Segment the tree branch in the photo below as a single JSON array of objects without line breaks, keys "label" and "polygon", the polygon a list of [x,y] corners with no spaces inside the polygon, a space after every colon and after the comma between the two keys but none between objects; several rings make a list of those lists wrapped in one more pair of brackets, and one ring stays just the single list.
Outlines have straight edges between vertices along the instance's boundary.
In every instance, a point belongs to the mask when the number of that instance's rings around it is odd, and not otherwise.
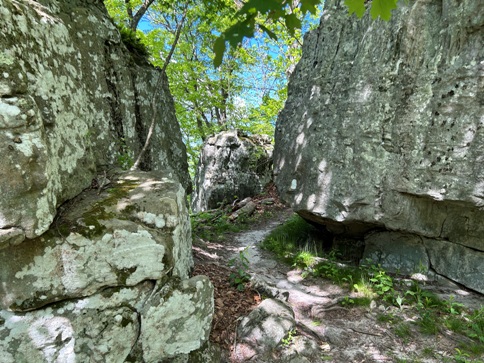
[{"label": "tree branch", "polygon": [[133,11],[132,6],[130,2],[130,0],[125,0],[126,8],[127,13],[130,20],[130,24],[133,18]]},{"label": "tree branch", "polygon": [[[176,30],[175,37],[168,55],[165,59],[156,85],[155,90],[162,86],[163,86],[162,82],[166,73],[166,70],[169,63],[170,62],[176,47],[185,21],[188,10],[188,3],[184,10],[184,12],[181,21],[179,22]],[[135,162],[131,168],[131,170],[138,170],[142,159],[144,156],[149,146],[154,129],[156,121],[157,111],[155,101],[156,91],[152,94],[151,104],[151,108],[152,114],[150,127],[143,147]],[[152,2],[153,0],[147,0]]]},{"label": "tree branch", "polygon": [[[130,15],[130,28],[131,30],[136,31],[136,30],[141,19],[147,11],[148,9],[155,0],[145,0],[134,16],[133,15],[131,5],[129,5],[129,0],[125,0],[127,4],[128,7],[128,15]],[[130,11],[131,11],[131,15],[129,12]]]}]

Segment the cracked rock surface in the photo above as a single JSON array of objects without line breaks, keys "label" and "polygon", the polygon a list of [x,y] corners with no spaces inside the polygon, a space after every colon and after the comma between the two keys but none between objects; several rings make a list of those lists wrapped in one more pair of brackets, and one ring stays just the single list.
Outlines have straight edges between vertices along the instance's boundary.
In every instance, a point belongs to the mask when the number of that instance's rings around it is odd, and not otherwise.
[{"label": "cracked rock surface", "polygon": [[283,200],[289,203],[292,209],[308,221],[324,225],[337,241],[368,245],[365,256],[394,270],[431,270],[479,292],[484,292],[484,111],[483,103],[484,87],[484,5],[482,1],[468,0],[461,1],[445,0],[437,2],[420,0],[399,4],[390,22],[372,21],[368,12],[360,22],[349,16],[343,0],[326,1],[320,25],[306,35],[300,61],[292,74],[288,88],[288,98],[276,124],[274,159],[275,182]]},{"label": "cracked rock surface", "polygon": [[202,346],[208,339],[213,313],[213,287],[207,276],[188,277],[193,264],[191,250],[191,234],[184,190],[178,182],[163,177],[161,173],[130,172],[117,176],[110,176],[112,183],[103,191],[88,189],[65,205],[50,230],[40,237],[0,250],[1,271],[0,304],[0,363],[30,362],[39,363],[56,361],[67,362],[101,361],[110,362],[154,362],[183,357]]}]

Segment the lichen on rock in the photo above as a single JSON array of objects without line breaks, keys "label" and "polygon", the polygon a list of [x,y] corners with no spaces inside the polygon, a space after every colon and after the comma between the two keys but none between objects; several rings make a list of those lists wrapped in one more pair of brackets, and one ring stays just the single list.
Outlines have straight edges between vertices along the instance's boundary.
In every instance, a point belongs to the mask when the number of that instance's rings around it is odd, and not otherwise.
[{"label": "lichen on rock", "polygon": [[110,20],[102,4],[82,0],[68,1],[58,0],[43,4],[20,1],[16,2],[0,0],[3,23],[0,41],[0,142],[3,157],[0,161],[0,172],[10,178],[0,178],[0,189],[9,191],[0,195],[0,228],[16,227],[24,230],[26,238],[34,238],[45,232],[53,221],[58,206],[75,196],[88,186],[99,171],[118,163],[120,159],[133,158],[142,149],[151,121],[151,98],[157,106],[163,128],[156,127],[149,150],[142,163],[142,170],[165,170],[169,177],[179,180],[188,193],[191,188],[185,150],[165,74],[147,64],[141,66],[133,62],[132,56],[122,43],[118,30]]},{"label": "lichen on rock", "polygon": [[[136,62],[124,45],[102,2],[85,0],[19,1],[0,0],[1,33],[0,42],[0,229],[0,361],[39,363],[58,361],[69,362],[124,362],[130,357],[140,357],[136,362],[155,362],[187,355],[207,341],[213,312],[213,288],[207,278],[188,279],[192,264],[191,235],[186,199],[191,187],[185,150],[165,74],[146,63]],[[142,161],[139,172],[120,172],[119,166],[127,167],[143,146],[152,120],[152,102],[158,116],[149,148]],[[169,320],[180,303],[186,304],[191,316],[178,316],[177,325],[164,326],[158,319]],[[170,350],[153,350],[155,337],[171,346]],[[141,343],[140,336],[146,337],[146,343]]]},{"label": "lichen on rock", "polygon": [[[424,240],[435,240],[435,247],[449,244],[467,258],[465,262],[449,258],[447,266],[432,252],[424,258],[436,272],[483,293],[484,265],[473,262],[484,250],[484,188],[484,113],[482,105],[484,66],[484,15],[481,2],[472,0],[432,2],[420,1],[401,3],[389,22],[374,22],[368,14],[359,22],[347,16],[343,0],[326,1],[324,14],[319,27],[306,34],[301,59],[290,79],[286,104],[276,123],[274,162],[275,183],[283,199],[304,218],[323,225],[335,235],[370,241],[369,233],[391,231],[385,237],[388,250],[378,243],[382,255],[396,257],[394,247],[411,235],[419,244],[418,251],[426,251]],[[368,255],[376,256],[376,244],[371,243]],[[469,265],[460,271],[455,264]],[[443,247],[440,256],[449,256]]]},{"label": "lichen on rock", "polygon": [[236,130],[222,132],[207,139],[201,151],[195,179],[195,189],[191,204],[193,212],[198,212],[216,208],[223,204],[231,203],[235,199],[242,199],[256,195],[263,191],[264,186],[272,180],[272,145],[269,137],[262,135],[247,136]]}]

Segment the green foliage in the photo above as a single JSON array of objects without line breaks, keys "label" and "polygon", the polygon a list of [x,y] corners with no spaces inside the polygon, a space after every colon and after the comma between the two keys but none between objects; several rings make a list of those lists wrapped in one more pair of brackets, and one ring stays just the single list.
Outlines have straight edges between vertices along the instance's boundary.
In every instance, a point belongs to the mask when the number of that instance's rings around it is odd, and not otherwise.
[{"label": "green foliage", "polygon": [[369,280],[373,286],[374,291],[381,297],[385,300],[389,300],[393,297],[391,293],[393,292],[393,279],[382,269],[380,265],[376,266],[372,264],[369,268],[369,273],[370,277]]},{"label": "green foliage", "polygon": [[465,307],[462,303],[454,302],[455,298],[452,294],[449,298],[450,299],[444,302],[444,303],[447,309],[448,313],[455,315],[461,314],[463,310]]},{"label": "green foliage", "polygon": [[123,169],[123,170],[127,170],[130,169],[134,162],[131,154],[124,138],[122,138],[118,141],[120,141],[120,150],[117,156],[117,160],[119,167]]},{"label": "green foliage", "polygon": [[311,267],[315,262],[315,256],[313,256],[310,252],[306,251],[299,251],[294,257],[294,266],[302,268]]},{"label": "green foliage", "polygon": [[444,304],[436,295],[428,291],[422,289],[421,285],[417,282],[414,282],[410,290],[405,291],[405,295],[410,297],[410,300],[413,300],[417,307],[422,308],[441,308]]},{"label": "green foliage", "polygon": [[420,328],[421,332],[428,335],[436,335],[439,331],[439,326],[440,326],[437,314],[434,310],[420,309],[420,315],[419,319],[417,323]]},{"label": "green foliage", "polygon": [[225,43],[228,42],[231,48],[235,49],[243,44],[244,39],[249,38],[254,38],[257,31],[259,30],[265,33],[271,40],[277,40],[279,35],[267,25],[276,24],[284,24],[285,32],[293,36],[302,29],[303,24],[302,19],[309,13],[316,15],[320,9],[324,1],[318,0],[302,0],[295,2],[292,0],[248,0],[235,14],[234,19],[236,19],[229,27],[224,30],[214,43],[214,66],[219,67],[222,63],[223,56],[226,49]]},{"label": "green foliage", "polygon": [[369,297],[364,296],[362,297],[353,297],[347,296],[339,303],[343,306],[349,307],[364,306],[370,306],[372,299]]},{"label": "green foliage", "polygon": [[[237,25],[238,17],[233,15],[239,10],[236,3],[231,0],[183,1],[166,0],[162,2],[156,1],[152,3],[144,19],[150,23],[152,28],[148,31],[132,33],[126,31],[124,36],[129,47],[139,54],[146,48],[150,53],[149,58],[154,65],[162,67],[170,51],[175,38],[175,31],[186,11],[186,16],[177,45],[166,70],[174,99],[177,117],[180,123],[189,158],[190,174],[194,175],[200,148],[207,137],[222,130],[231,129],[240,129],[250,134],[273,134],[275,121],[286,100],[287,75],[299,60],[301,52],[302,30],[287,31],[296,27],[306,30],[315,25],[321,13],[321,6],[311,17],[303,16],[311,9],[317,9],[309,2],[304,3],[304,11],[296,8],[284,14],[281,22],[266,22],[261,14],[255,15],[254,20],[260,25],[254,29],[251,40],[242,40],[239,46],[225,49],[225,42],[216,38],[232,25],[244,32],[245,22]],[[129,29],[132,25],[129,9],[135,14],[142,6],[142,0],[131,0],[128,7],[124,0],[105,0],[106,7],[114,20],[123,29]],[[280,0],[273,0],[271,4],[258,1],[246,3],[242,8],[249,13],[261,6],[268,9]],[[214,44],[225,52],[224,62],[217,69],[213,69],[213,60],[218,55],[213,52]],[[146,46],[138,49],[139,44]]]},{"label": "green foliage", "polygon": [[229,233],[238,232],[248,228],[250,220],[243,220],[235,222],[230,221],[224,210],[214,210],[216,211],[204,212],[190,215],[191,219],[192,231],[194,235],[205,240],[214,241],[218,241],[224,238],[224,234]]},{"label": "green foliage", "polygon": [[289,264],[303,268],[314,266],[316,256],[322,255],[322,248],[316,243],[309,241],[310,234],[316,230],[302,218],[295,214],[284,224],[274,229],[261,243],[261,248],[274,252],[278,257]]},{"label": "green foliage", "polygon": [[365,265],[355,266],[347,266],[337,261],[338,254],[333,251],[329,253],[309,253],[304,248],[304,242],[300,241],[308,236],[307,229],[311,228],[296,216],[275,230],[262,243],[263,247],[272,251],[286,262],[303,269],[312,275],[327,278],[340,285],[356,292],[344,298],[339,304],[346,307],[369,306],[372,300],[380,300],[382,304],[393,305],[403,314],[411,310],[416,317],[410,322],[406,322],[393,313],[378,314],[377,321],[392,324],[395,335],[406,340],[412,335],[412,326],[417,327],[424,334],[435,335],[442,331],[449,330],[467,337],[473,342],[459,348],[461,356],[471,362],[468,358],[478,357],[484,353],[484,307],[474,311],[469,311],[452,296],[445,300],[440,299],[437,295],[426,289],[419,282],[413,282],[410,288],[406,285],[399,285],[395,277],[390,276],[380,265],[376,265],[367,260]]},{"label": "green foliage", "polygon": [[130,155],[129,153],[125,152],[126,153],[119,154],[117,159],[118,163],[119,166],[124,170],[129,170],[133,164],[133,159]]},{"label": "green foliage", "polygon": [[289,346],[293,343],[294,339],[297,334],[297,333],[296,329],[292,329],[288,331],[287,335],[283,338],[282,337],[281,342],[284,347],[288,347]]},{"label": "green foliage", "polygon": [[467,363],[471,361],[466,358],[470,358],[470,355],[462,351],[458,348],[455,348],[456,353],[455,351],[454,358],[456,363]]},{"label": "green foliage", "polygon": [[370,13],[373,19],[378,19],[376,18],[381,17],[383,20],[388,21],[391,19],[391,11],[397,7],[397,1],[399,0],[372,0]]},{"label": "green foliage", "polygon": [[467,328],[468,336],[472,338],[483,344],[483,352],[484,350],[484,306],[481,306],[481,308],[471,313],[468,317],[469,320]]},{"label": "green foliage", "polygon": [[128,28],[123,25],[117,25],[118,30],[120,31],[121,39],[129,51],[134,54],[137,59],[141,60],[148,61],[150,53],[146,45],[142,42],[141,38],[142,36],[142,32],[136,32]]},{"label": "green foliage", "polygon": [[360,18],[363,16],[366,10],[364,1],[358,0],[345,0],[345,4],[348,8],[348,11],[350,15],[354,13]]},{"label": "green foliage", "polygon": [[[224,53],[226,50],[226,42],[234,49],[240,46],[243,42],[245,38],[254,38],[257,28],[266,33],[269,38],[273,39],[277,39],[278,35],[266,27],[266,24],[281,23],[285,25],[286,32],[293,35],[302,29],[303,25],[301,21],[308,13],[315,15],[324,4],[324,0],[302,0],[298,1],[288,0],[248,0],[244,4],[236,13],[234,17],[236,21],[222,32],[214,43],[214,66],[219,67],[222,63]],[[371,0],[370,16],[374,19],[380,18],[386,21],[391,19],[391,13],[397,6],[398,0]],[[350,15],[354,13],[360,18],[365,14],[366,10],[365,4],[367,0],[344,0]]]},{"label": "green foliage", "polygon": [[396,336],[400,337],[401,338],[407,338],[411,336],[411,332],[410,325],[407,323],[400,323],[396,325],[393,330]]},{"label": "green foliage", "polygon": [[238,258],[234,258],[229,261],[229,265],[236,270],[229,275],[230,283],[234,286],[240,291],[244,291],[247,283],[250,281],[250,276],[248,272],[249,266],[249,260],[245,254],[248,248],[247,246],[245,249],[239,252]]}]

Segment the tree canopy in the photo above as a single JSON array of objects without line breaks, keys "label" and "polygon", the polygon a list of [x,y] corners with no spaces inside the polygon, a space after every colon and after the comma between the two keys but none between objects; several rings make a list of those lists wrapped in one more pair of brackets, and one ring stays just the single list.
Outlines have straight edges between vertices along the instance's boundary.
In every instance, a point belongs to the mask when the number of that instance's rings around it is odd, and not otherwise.
[{"label": "tree canopy", "polygon": [[[276,116],[282,107],[286,97],[287,77],[299,58],[303,29],[294,29],[289,32],[284,22],[265,22],[264,30],[258,28],[250,38],[242,39],[240,44],[229,48],[225,53],[224,62],[214,69],[213,63],[216,56],[213,47],[217,38],[238,21],[236,15],[242,5],[232,0],[211,0],[196,2],[192,1],[106,0],[105,4],[116,23],[124,27],[124,32],[136,30],[136,35],[147,49],[154,66],[165,67],[176,106],[177,117],[180,123],[189,155],[192,171],[198,160],[198,151],[204,140],[210,135],[224,129],[237,128],[250,133],[272,134]],[[315,26],[317,17],[321,12],[321,7],[313,18],[308,16],[304,19],[302,14],[295,6],[292,15],[300,19],[301,26],[309,27],[311,23]],[[263,14],[259,14],[257,21],[263,23]],[[177,29],[182,29],[176,42]],[[166,62],[172,49],[171,61]],[[293,4],[299,4],[299,0],[293,0]]]},{"label": "tree canopy", "polygon": [[[180,123],[189,155],[192,172],[198,159],[198,150],[208,136],[223,129],[236,128],[252,133],[272,134],[276,117],[285,102],[287,79],[300,57],[303,32],[315,26],[322,13],[324,0],[205,0],[201,1],[185,0],[105,0],[106,7],[116,23],[123,28],[123,32],[137,37],[145,47],[152,63],[166,71],[176,106],[177,117]],[[373,0],[370,12],[373,18],[388,19],[397,0]],[[344,0],[349,12],[361,17],[365,13],[366,0]]]}]

